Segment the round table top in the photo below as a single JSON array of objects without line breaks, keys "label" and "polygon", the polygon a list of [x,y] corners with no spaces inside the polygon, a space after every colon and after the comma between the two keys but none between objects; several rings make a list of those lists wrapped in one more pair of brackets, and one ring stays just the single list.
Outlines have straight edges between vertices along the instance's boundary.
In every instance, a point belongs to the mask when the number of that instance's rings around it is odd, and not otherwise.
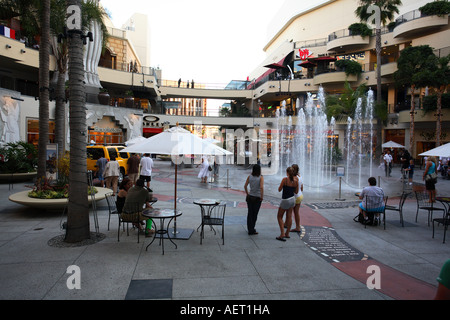
[{"label": "round table top", "polygon": [[220,200],[210,199],[198,199],[200,200],[196,200],[192,203],[199,205],[216,205],[220,203],[221,202]]},{"label": "round table top", "polygon": [[446,202],[450,202],[450,197],[436,197],[435,199],[439,201]]},{"label": "round table top", "polygon": [[149,208],[148,208],[143,211],[143,216],[149,217],[152,218],[170,218],[177,217],[183,214],[182,213],[182,212],[178,210],[170,209]]}]

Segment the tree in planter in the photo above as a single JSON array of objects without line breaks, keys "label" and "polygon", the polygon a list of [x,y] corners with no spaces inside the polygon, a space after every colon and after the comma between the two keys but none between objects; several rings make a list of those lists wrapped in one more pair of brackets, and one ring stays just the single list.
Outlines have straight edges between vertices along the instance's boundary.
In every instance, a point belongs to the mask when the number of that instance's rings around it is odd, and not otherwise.
[{"label": "tree in planter", "polygon": [[426,70],[434,70],[431,57],[434,56],[432,48],[427,45],[423,45],[421,46],[414,46],[405,48],[401,53],[397,63],[398,69],[394,74],[394,79],[397,86],[409,86],[411,93],[410,124],[410,154],[414,154],[414,122],[415,106],[414,97],[416,88],[423,87],[427,85],[425,78],[422,73]]},{"label": "tree in planter", "polygon": [[[398,7],[402,5],[402,0],[359,0],[359,5],[355,11],[356,16],[360,18],[361,21],[370,23],[373,21],[367,21],[375,16],[376,32],[376,44],[377,66],[376,75],[377,73],[377,89],[376,104],[378,107],[382,105],[381,86],[382,85],[381,80],[381,25],[386,26],[386,24],[394,19],[394,15],[399,13]],[[382,121],[377,115],[377,137],[376,158],[381,155],[382,127]],[[372,11],[367,9],[374,5],[379,8],[379,17],[376,17],[376,11],[374,16]]]},{"label": "tree in planter", "polygon": [[131,90],[129,90],[125,92],[125,106],[129,108],[133,108],[134,106],[134,102],[133,91]]},{"label": "tree in planter", "polygon": [[33,144],[21,141],[17,142],[9,143],[4,146],[0,148],[0,173],[23,173],[32,172],[36,171],[37,161],[38,152]]},{"label": "tree in planter", "polygon": [[362,37],[363,38],[372,36],[372,29],[369,28],[367,24],[363,23],[352,23],[348,28],[349,31],[351,36],[356,36],[358,35]]},{"label": "tree in planter", "polygon": [[[70,120],[70,155],[69,184],[69,197],[68,206],[67,225],[65,241],[71,243],[79,242],[90,238],[89,211],[87,180],[86,171],[87,173],[86,135],[87,130],[86,119],[84,73],[85,75],[84,63],[82,31],[87,31],[84,27],[83,30],[72,30],[68,39],[69,65],[68,63],[70,96],[69,100]],[[67,6],[75,5],[82,11],[81,0],[67,0]]]},{"label": "tree in planter", "polygon": [[343,60],[345,59],[336,61],[335,66],[345,71],[347,77],[350,75],[354,75],[359,76],[362,72],[362,68],[361,64],[355,61],[351,60]]},{"label": "tree in planter", "polygon": [[422,15],[430,16],[432,15],[445,16],[449,14],[450,14],[450,2],[446,1],[433,1],[435,2],[430,2],[423,6],[419,8],[420,11]]},{"label": "tree in planter", "polygon": [[437,109],[436,138],[436,146],[440,146],[441,126],[442,98],[442,96],[445,92],[450,82],[450,70],[449,66],[450,60],[450,55],[443,57],[439,58],[433,54],[429,56],[429,68],[425,68],[419,71],[419,73],[415,75],[423,83],[425,83],[435,88],[437,97],[436,105]]},{"label": "tree in planter", "polygon": [[[65,120],[66,116],[65,111],[65,88],[67,71],[68,55],[68,47],[67,38],[57,36],[64,33],[66,25],[66,0],[51,0],[51,27],[52,39],[51,44],[57,63],[58,75],[55,93],[55,141],[59,147],[59,156],[62,157],[65,151],[63,146],[65,145]],[[108,34],[105,24],[103,22],[103,18],[106,14],[102,7],[98,5],[97,1],[91,0],[81,2],[82,10],[82,24],[83,28],[88,28],[92,22],[98,23],[100,27],[102,39],[102,47],[105,48],[107,42]]]}]

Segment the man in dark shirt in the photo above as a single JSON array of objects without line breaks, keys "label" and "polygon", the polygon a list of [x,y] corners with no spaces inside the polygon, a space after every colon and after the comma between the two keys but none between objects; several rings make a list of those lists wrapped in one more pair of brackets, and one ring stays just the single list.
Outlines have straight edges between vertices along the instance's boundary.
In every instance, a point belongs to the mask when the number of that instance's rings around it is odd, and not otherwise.
[{"label": "man in dark shirt", "polygon": [[104,187],[105,185],[103,174],[105,167],[108,161],[104,156],[102,156],[97,160],[96,164],[97,170],[97,176],[100,181],[101,185],[101,187]]},{"label": "man in dark shirt", "polygon": [[136,154],[132,154],[127,163],[128,165],[128,175],[129,179],[133,182],[133,185],[135,185],[139,174],[139,168],[140,160],[139,158]]}]

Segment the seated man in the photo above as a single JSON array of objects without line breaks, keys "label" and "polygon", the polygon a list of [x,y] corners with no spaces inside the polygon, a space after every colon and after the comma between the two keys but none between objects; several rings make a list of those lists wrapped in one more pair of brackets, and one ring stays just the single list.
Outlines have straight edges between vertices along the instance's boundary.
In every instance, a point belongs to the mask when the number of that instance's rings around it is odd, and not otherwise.
[{"label": "seated man", "polygon": [[[152,196],[147,190],[144,186],[144,179],[138,179],[135,186],[131,187],[128,191],[122,211],[122,219],[130,221],[136,220],[136,217],[133,215],[138,215],[138,219],[141,223],[146,219],[146,234],[152,233],[152,221],[142,215],[142,212],[145,204],[146,208],[151,207],[150,202],[152,200]],[[136,212],[136,205],[137,203],[139,212]],[[130,215],[128,219],[126,215]],[[138,225],[138,226],[140,230],[140,226]]]},{"label": "seated man", "polygon": [[[360,203],[359,208],[360,212],[364,217],[365,222],[368,222],[369,218],[366,216],[366,212],[376,212],[378,218],[379,212],[383,210],[385,205],[384,202],[384,193],[381,188],[376,186],[376,180],[373,176],[368,179],[369,185],[368,187],[364,187],[362,191],[359,196],[360,200],[364,200]],[[366,196],[369,196],[371,203],[366,203],[367,199]]]}]

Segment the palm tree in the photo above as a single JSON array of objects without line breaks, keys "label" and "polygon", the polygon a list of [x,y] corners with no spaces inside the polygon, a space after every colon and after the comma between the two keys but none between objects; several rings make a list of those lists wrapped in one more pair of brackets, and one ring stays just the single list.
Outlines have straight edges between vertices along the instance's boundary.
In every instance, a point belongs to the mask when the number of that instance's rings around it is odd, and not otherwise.
[{"label": "palm tree", "polygon": [[436,92],[437,100],[437,105],[436,103],[437,110],[436,114],[437,118],[436,125],[436,147],[441,145],[441,140],[442,104],[442,96],[445,92],[450,82],[450,54],[446,56],[442,57],[438,57],[433,54],[428,57],[430,61],[427,68],[423,68],[415,75],[421,78],[423,83],[426,83],[434,88]]},{"label": "palm tree", "polygon": [[49,89],[49,78],[50,34],[50,0],[42,0],[41,5],[42,5],[40,14],[41,34],[39,52],[39,86],[40,90],[39,97],[39,121],[38,166],[37,177],[46,177],[46,171],[47,145],[49,141]]},{"label": "palm tree", "polygon": [[414,134],[415,96],[415,92],[416,88],[424,87],[428,85],[426,77],[424,77],[424,72],[427,70],[433,70],[433,61],[430,57],[434,56],[432,48],[427,45],[423,45],[419,46],[406,47],[401,53],[397,63],[398,65],[398,69],[394,74],[394,79],[397,86],[402,86],[404,87],[409,86],[411,93],[410,122],[410,154],[413,155],[414,143]]},{"label": "palm tree", "polygon": [[[56,98],[55,107],[55,142],[60,146],[59,151],[60,158],[64,155],[65,135],[65,92],[68,56],[68,46],[66,38],[57,38],[60,34],[64,33],[64,29],[66,25],[65,17],[66,5],[66,0],[52,0],[51,29],[53,35],[52,44],[53,53],[56,57],[58,72],[55,94]],[[95,22],[99,24],[102,35],[102,46],[106,46],[108,35],[107,29],[102,19],[106,14],[103,8],[98,5],[97,1],[91,0],[81,2],[82,14],[82,24],[83,28],[89,27],[90,23]]]},{"label": "palm tree", "polygon": [[6,19],[20,16],[22,28],[26,34],[32,37],[40,35],[39,52],[39,118],[38,163],[37,177],[41,178],[46,176],[46,153],[49,135],[49,70],[49,64],[50,46],[49,42],[50,36],[50,0],[0,0],[0,6],[1,18]]},{"label": "palm tree", "polygon": [[[68,38],[69,66],[69,84],[70,96],[69,94],[70,141],[69,197],[67,227],[65,241],[71,243],[78,242],[90,238],[88,193],[86,173],[87,171],[86,148],[86,135],[87,129],[86,122],[84,72],[85,74],[83,59],[83,40],[80,34],[72,31]],[[81,9],[81,0],[67,0],[68,6],[75,5]]]},{"label": "palm tree", "polygon": [[[368,8],[373,5],[378,6],[380,15],[379,19],[380,25],[377,25],[376,30],[376,44],[377,64],[377,68],[376,72],[377,76],[377,96],[376,103],[378,108],[382,104],[381,91],[381,23],[384,27],[388,22],[393,20],[395,13],[399,13],[398,6],[402,5],[401,0],[359,0],[359,6],[355,11],[356,16],[360,18],[361,21],[368,22],[368,19],[374,16],[371,11],[367,12]],[[378,156],[381,154],[382,124],[380,117],[376,116],[377,120],[377,141],[376,155]],[[375,17],[375,21],[378,22],[378,17]]]}]

